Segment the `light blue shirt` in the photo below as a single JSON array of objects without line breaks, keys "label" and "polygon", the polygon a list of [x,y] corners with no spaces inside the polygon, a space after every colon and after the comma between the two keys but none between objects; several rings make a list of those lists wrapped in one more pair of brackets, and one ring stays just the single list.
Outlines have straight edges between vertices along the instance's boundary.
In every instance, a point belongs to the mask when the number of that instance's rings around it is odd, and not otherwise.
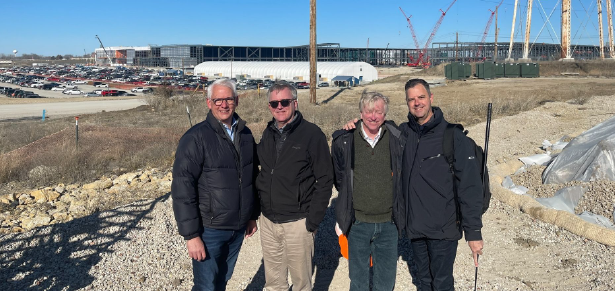
[{"label": "light blue shirt", "polygon": [[222,123],[223,126],[226,131],[226,132],[231,139],[232,140],[234,140],[234,136],[237,126],[237,121],[233,116],[232,123],[230,129],[226,124]]}]

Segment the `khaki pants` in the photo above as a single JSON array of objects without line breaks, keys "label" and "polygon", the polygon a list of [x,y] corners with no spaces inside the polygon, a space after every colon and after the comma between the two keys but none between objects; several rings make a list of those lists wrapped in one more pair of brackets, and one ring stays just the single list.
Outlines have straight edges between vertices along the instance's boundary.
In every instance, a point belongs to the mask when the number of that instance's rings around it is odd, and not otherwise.
[{"label": "khaki pants", "polygon": [[263,215],[260,219],[260,233],[266,279],[265,288],[268,291],[288,291],[290,287],[288,283],[288,273],[290,273],[293,286],[292,291],[308,291],[312,290],[312,261],[314,253],[314,238],[315,234],[307,231],[305,223],[306,219],[285,223],[274,223],[268,219]]}]

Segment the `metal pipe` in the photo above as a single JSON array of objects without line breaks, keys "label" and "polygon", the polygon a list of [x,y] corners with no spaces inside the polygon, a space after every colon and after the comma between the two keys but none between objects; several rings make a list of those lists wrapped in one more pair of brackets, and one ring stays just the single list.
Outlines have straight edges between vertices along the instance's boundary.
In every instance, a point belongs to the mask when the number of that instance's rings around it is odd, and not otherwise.
[{"label": "metal pipe", "polygon": [[515,1],[512,24],[511,29],[511,33],[509,46],[508,55],[507,59],[511,59],[512,52],[513,46],[514,34],[516,18],[518,4],[518,0],[515,0]]}]

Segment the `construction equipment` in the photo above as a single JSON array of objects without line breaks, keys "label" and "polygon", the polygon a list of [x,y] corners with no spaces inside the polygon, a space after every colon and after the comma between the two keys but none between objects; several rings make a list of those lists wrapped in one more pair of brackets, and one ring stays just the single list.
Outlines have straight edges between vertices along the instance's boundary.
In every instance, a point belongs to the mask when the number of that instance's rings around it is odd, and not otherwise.
[{"label": "construction equipment", "polygon": [[428,48],[436,34],[442,22],[444,17],[449,10],[456,1],[457,0],[453,0],[452,2],[445,11],[441,10],[442,14],[436,23],[430,34],[430,35],[423,48],[421,50],[412,25],[410,19],[410,17],[406,16],[405,12],[400,8],[409,25],[413,38],[417,50],[420,49],[418,57],[415,61],[410,55],[411,62],[407,66],[416,67],[421,67],[426,68],[430,67],[429,56],[426,57]]},{"label": "construction equipment", "polygon": [[[418,41],[412,24],[410,18],[412,15],[409,17],[407,16],[401,7],[399,7],[400,10],[406,19],[408,23],[408,26],[411,32],[415,46],[416,50],[419,52],[419,56],[417,60],[422,60],[422,53],[420,50],[420,46]],[[419,61],[415,62],[413,57],[409,55],[410,63],[408,63],[408,66],[418,66]]]},{"label": "construction equipment", "polygon": [[427,50],[439,28],[442,22],[444,17],[446,14],[456,1],[457,0],[453,0],[452,2],[445,11],[439,10],[443,13],[442,14],[437,22],[430,35],[421,53],[422,55],[422,59],[418,60],[421,62],[421,66],[425,68],[429,68],[431,64],[429,62],[429,56],[427,56],[426,60],[422,60],[426,57]]},{"label": "construction equipment", "polygon": [[500,5],[502,5],[503,1],[504,0],[500,0],[502,1],[496,6],[496,10],[493,10],[493,12],[490,8],[489,10],[491,13],[490,17],[485,28],[479,47],[478,47],[475,55],[476,57],[476,61],[482,61],[486,60],[486,58],[483,54],[483,50],[486,39],[487,36],[494,18],[496,12]]},{"label": "construction equipment", "polygon": [[110,66],[113,66],[113,62],[111,58],[105,48],[102,42],[98,36],[99,35],[95,35],[95,36],[98,40],[100,44],[102,49],[104,50],[105,54],[109,61]]}]

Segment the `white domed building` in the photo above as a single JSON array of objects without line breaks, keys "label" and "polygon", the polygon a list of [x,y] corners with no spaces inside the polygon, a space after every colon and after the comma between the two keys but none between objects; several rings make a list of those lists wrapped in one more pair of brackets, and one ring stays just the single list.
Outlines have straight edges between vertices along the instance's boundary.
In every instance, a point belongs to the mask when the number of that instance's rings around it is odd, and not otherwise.
[{"label": "white domed building", "polygon": [[[309,62],[223,62],[214,61],[199,63],[194,69],[194,75],[214,77],[234,77],[241,76],[246,78],[259,79],[278,79],[290,81],[304,81],[308,82],[310,78],[310,66]],[[339,76],[344,76],[353,77],[359,80],[363,83],[373,81],[378,79],[378,74],[376,69],[370,64],[363,62],[317,62],[317,73],[320,77],[320,81],[330,81]]]}]

